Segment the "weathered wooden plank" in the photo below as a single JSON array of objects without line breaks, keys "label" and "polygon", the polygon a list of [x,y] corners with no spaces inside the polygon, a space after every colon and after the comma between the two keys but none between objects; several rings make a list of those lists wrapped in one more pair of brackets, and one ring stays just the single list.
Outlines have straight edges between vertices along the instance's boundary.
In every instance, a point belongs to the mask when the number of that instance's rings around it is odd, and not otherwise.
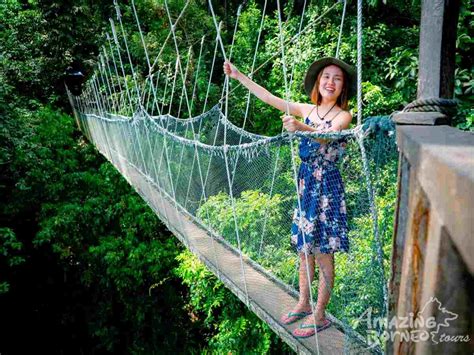
[{"label": "weathered wooden plank", "polygon": [[[398,172],[398,196],[396,210],[394,232],[394,236],[392,244],[391,269],[391,274],[389,283],[388,316],[388,320],[396,316],[397,306],[400,295],[400,287],[403,261],[405,249],[405,237],[407,233],[408,216],[409,192],[410,165],[406,159],[400,153]],[[386,352],[390,354],[394,352],[394,342],[388,342],[386,346]]]},{"label": "weathered wooden plank", "polygon": [[[417,181],[416,173],[411,172],[408,185],[410,188],[409,194],[407,222],[404,239],[404,247],[399,294],[396,306],[396,316],[400,319],[410,314],[417,314],[420,308],[420,303],[422,291],[423,277],[423,273],[425,262],[424,258],[428,235],[428,227],[430,212],[429,202]],[[410,341],[402,341],[400,335],[393,340],[394,353],[413,353],[416,344]],[[405,328],[400,331],[410,331],[410,328]],[[391,332],[396,329],[390,329]]]},{"label": "weathered wooden plank", "polygon": [[425,127],[411,126],[397,126],[397,136],[399,148],[409,162],[412,168],[416,172],[417,178],[431,205],[432,209],[436,210],[441,220],[466,263],[470,272],[474,274],[474,259],[471,255],[474,251],[474,220],[472,216],[474,209],[474,134],[446,126]]}]

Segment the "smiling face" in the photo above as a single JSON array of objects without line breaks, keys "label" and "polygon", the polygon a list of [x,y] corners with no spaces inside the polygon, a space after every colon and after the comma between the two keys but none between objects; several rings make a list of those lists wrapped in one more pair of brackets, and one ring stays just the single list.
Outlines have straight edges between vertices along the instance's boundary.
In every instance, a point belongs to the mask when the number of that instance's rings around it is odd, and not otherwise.
[{"label": "smiling face", "polygon": [[319,92],[322,98],[331,101],[337,100],[337,98],[341,95],[344,85],[344,74],[343,70],[339,67],[335,65],[329,65],[322,70],[321,75],[319,79],[319,87],[318,85]]},{"label": "smiling face", "polygon": [[323,101],[328,102],[333,102],[336,100],[338,106],[345,110],[348,108],[348,86],[346,80],[347,80],[345,72],[337,65],[328,65],[321,70],[318,75],[311,94],[311,101],[315,104],[320,105]]}]

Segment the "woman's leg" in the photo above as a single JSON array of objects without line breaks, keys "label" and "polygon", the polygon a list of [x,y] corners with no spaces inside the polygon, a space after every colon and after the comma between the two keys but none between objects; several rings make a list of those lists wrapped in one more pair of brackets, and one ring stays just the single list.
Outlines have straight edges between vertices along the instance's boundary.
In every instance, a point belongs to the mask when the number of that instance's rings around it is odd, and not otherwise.
[{"label": "woman's leg", "polygon": [[330,298],[334,281],[334,259],[332,254],[324,254],[318,253],[316,256],[316,260],[319,266],[319,278],[317,302],[314,315],[308,319],[302,327],[294,330],[293,335],[297,337],[306,337],[314,335],[316,329],[315,324],[318,326],[318,329],[324,329],[330,326],[331,324],[325,317],[325,310]]},{"label": "woman's leg", "polygon": [[[297,304],[292,309],[289,313],[282,316],[281,321],[283,324],[287,324],[292,323],[297,320],[302,318],[301,314],[305,312],[311,311],[310,294],[309,288],[310,288],[314,277],[315,267],[315,260],[314,255],[307,255],[307,258],[304,253],[300,253],[299,278],[299,300]],[[309,275],[310,279],[308,279],[307,265],[308,267]]]},{"label": "woman's leg", "polygon": [[[311,309],[310,302],[310,289],[312,282],[314,278],[315,266],[315,256],[310,254],[306,255],[304,253],[300,253],[299,279],[299,301],[296,307],[305,308],[305,310]],[[309,275],[309,281],[308,278],[308,273]],[[307,267],[309,268],[307,272]]]},{"label": "woman's leg", "polygon": [[329,302],[333,287],[334,283],[334,254],[324,254],[320,253],[316,255],[316,260],[318,264],[319,268],[319,275],[318,294],[316,307],[314,317],[318,325],[324,320],[325,316],[325,310]]}]

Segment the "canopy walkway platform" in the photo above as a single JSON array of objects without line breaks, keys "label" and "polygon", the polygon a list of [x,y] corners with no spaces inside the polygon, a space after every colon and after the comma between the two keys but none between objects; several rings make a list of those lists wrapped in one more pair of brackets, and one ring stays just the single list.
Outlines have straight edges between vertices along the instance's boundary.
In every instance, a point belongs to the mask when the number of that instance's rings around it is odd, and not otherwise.
[{"label": "canopy walkway platform", "polygon": [[[278,321],[282,314],[288,311],[298,300],[297,292],[286,285],[275,277],[269,277],[268,273],[263,271],[260,266],[245,256],[242,265],[238,250],[217,236],[211,235],[206,229],[202,227],[182,208],[177,208],[163,190],[151,182],[146,175],[117,152],[112,151],[113,156],[108,157],[110,161],[121,173],[129,183],[142,197],[175,236],[207,266],[233,293],[264,321],[290,346],[298,353],[305,354],[315,354],[317,346],[321,354],[341,354],[346,353],[369,354],[376,353],[365,345],[362,339],[357,339],[356,334],[349,337],[339,329],[344,327],[334,316],[328,315],[335,325],[320,333],[317,339],[313,337],[302,339],[298,339],[292,336],[291,332],[300,325],[300,321],[288,326],[283,326]],[[243,278],[242,267],[244,268],[245,279]],[[102,153],[106,156],[105,151],[101,149]]]},{"label": "canopy walkway platform", "polygon": [[[103,48],[97,69],[79,96],[70,96],[79,129],[117,169],[177,238],[205,264],[226,286],[292,348],[298,353],[349,354],[381,353],[383,346],[379,339],[370,344],[360,333],[367,337],[372,329],[353,328],[353,324],[365,309],[372,309],[380,319],[419,313],[421,301],[429,300],[432,292],[446,302],[449,295],[439,287],[438,279],[447,279],[450,270],[454,272],[456,282],[464,288],[456,294],[461,315],[467,319],[458,330],[471,329],[467,305],[472,297],[465,286],[472,277],[472,262],[466,259],[472,252],[472,221],[468,216],[473,200],[460,195],[473,191],[473,177],[462,165],[466,160],[472,167],[473,161],[462,155],[474,146],[472,138],[439,126],[430,131],[401,126],[421,124],[435,125],[447,122],[448,117],[439,113],[404,112],[394,118],[399,125],[395,129],[391,121],[367,121],[369,129],[362,125],[362,97],[358,94],[357,127],[346,131],[304,135],[300,132],[269,137],[247,132],[245,128],[249,111],[250,96],[248,94],[242,128],[230,122],[229,99],[236,99],[226,77],[218,105],[207,110],[210,83],[213,77],[217,48],[221,49],[223,58],[228,58],[212,6],[209,1],[216,31],[211,69],[200,71],[203,37],[193,79],[190,75],[193,47],[189,49],[184,67],[175,33],[181,13],[173,24],[166,0],[164,4],[171,29],[155,61],[151,63],[133,0],[132,7],[145,53],[149,73],[140,82],[130,55],[119,8],[116,3],[118,26],[111,20],[112,36],[107,36],[109,49]],[[335,219],[347,219],[351,238],[356,241],[348,255],[337,260],[343,266],[344,276],[336,275],[335,286],[331,291],[331,304],[337,304],[327,316],[333,322],[331,327],[306,339],[297,338],[291,333],[302,321],[286,326],[278,320],[298,302],[299,293],[295,289],[297,270],[289,270],[289,265],[298,267],[298,258],[289,246],[289,231],[297,211],[301,217],[300,193],[305,187],[297,177],[296,167],[300,162],[295,152],[295,144],[309,137],[342,142],[350,157],[338,160],[329,142],[321,164],[339,172],[346,189],[347,209],[345,202],[337,206]],[[452,77],[454,69],[442,61],[446,54],[431,55],[432,48],[420,48],[420,99],[452,95],[452,86],[439,91],[441,78]],[[290,38],[284,39],[281,18],[278,19],[281,49],[254,71],[255,62],[264,16],[259,30],[251,74],[280,54],[284,73],[282,83],[289,101],[289,91],[284,52],[285,45],[297,45],[298,38],[318,21],[309,22],[303,29],[303,12],[298,33]],[[408,345],[399,339],[389,339],[384,350],[399,354],[437,352],[433,344]],[[448,166],[449,154],[440,155],[433,147],[431,133],[438,139],[459,139],[463,144],[449,151],[457,157],[456,164]],[[443,43],[437,22],[422,17],[422,36],[440,35],[429,43]],[[358,0],[358,90],[361,94],[362,2]],[[157,65],[160,55],[170,38],[174,43],[176,62]],[[444,197],[438,199],[432,173],[439,172],[450,179],[449,190],[440,190]],[[210,80],[198,114],[193,103],[198,81]],[[303,217],[298,220],[300,230],[313,230],[314,224]],[[396,186],[390,177],[395,174],[400,156],[398,197],[395,205]],[[326,207],[335,201],[319,192],[320,205]],[[434,5],[423,3],[424,16],[428,18]],[[326,282],[325,270],[318,267],[318,277]],[[393,134],[396,129],[401,150],[399,155]],[[391,264],[383,249],[393,249]],[[312,174],[317,181],[323,173],[316,168]],[[340,241],[333,233],[331,242],[334,248]],[[396,208],[394,239],[391,229]],[[440,265],[434,272],[428,261]],[[314,298],[309,287],[311,305],[314,311]],[[459,4],[448,3],[452,13]],[[324,222],[327,217],[324,211],[318,218]],[[456,198],[463,207],[457,211]],[[319,19],[335,8],[335,3]],[[470,345],[462,344],[458,348],[468,349]],[[389,222],[380,220],[382,212]],[[386,329],[382,325],[377,336]],[[434,63],[441,66],[432,71]],[[383,202],[392,199],[392,204]]]}]

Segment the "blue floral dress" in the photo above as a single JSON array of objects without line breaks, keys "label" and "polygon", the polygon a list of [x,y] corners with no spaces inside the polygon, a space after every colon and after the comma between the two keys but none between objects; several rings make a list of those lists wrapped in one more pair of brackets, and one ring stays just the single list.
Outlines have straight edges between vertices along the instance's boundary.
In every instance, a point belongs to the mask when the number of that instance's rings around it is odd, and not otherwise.
[{"label": "blue floral dress", "polygon": [[[302,138],[299,147],[299,153],[302,162],[299,169],[298,178],[299,187],[298,192],[299,202],[295,209],[291,231],[291,243],[298,253],[316,254],[318,252],[326,254],[331,254],[338,251],[349,252],[349,247],[346,206],[343,181],[339,170],[336,164],[345,151],[346,139],[332,140],[324,145],[310,138]],[[323,130],[331,128],[331,121],[322,121]],[[307,117],[304,123],[315,126]],[[301,214],[299,209],[301,203]]]}]

